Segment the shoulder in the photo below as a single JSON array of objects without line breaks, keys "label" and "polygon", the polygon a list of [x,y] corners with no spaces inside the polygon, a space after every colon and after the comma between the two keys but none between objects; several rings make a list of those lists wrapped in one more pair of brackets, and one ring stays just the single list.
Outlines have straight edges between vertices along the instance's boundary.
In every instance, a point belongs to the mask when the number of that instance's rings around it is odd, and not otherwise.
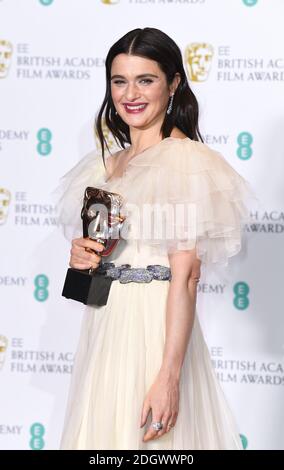
[{"label": "shoulder", "polygon": [[172,145],[178,145],[182,150],[182,148],[186,151],[191,152],[195,152],[206,154],[214,155],[218,154],[218,152],[210,147],[205,143],[200,141],[193,140],[190,138],[186,136],[181,138],[182,137],[172,137],[172,136],[168,138]]},{"label": "shoulder", "polygon": [[216,150],[213,149],[206,144],[200,141],[193,140],[188,137],[182,138],[176,138],[170,137],[164,140],[164,144],[161,152],[168,155],[169,160],[174,159],[177,166],[179,164],[186,163],[194,165],[211,166],[215,164],[219,165],[226,162],[226,161],[222,154]]},{"label": "shoulder", "polygon": [[244,179],[224,156],[217,150],[213,149],[203,142],[191,140],[190,138],[178,139],[167,138],[169,139],[162,141],[161,147],[157,149],[149,164],[158,169],[160,175],[163,175],[163,180],[169,179],[169,175],[178,184],[186,178],[190,179],[190,184],[203,188],[214,185],[218,188],[225,186],[228,188],[232,186],[232,182],[237,181],[240,183],[245,181]]},{"label": "shoulder", "polygon": [[64,174],[60,177],[58,189],[59,187],[62,192],[67,192],[74,193],[78,192],[78,194],[82,194],[82,188],[93,185],[98,182],[104,181],[105,170],[101,154],[97,150],[93,150],[83,156],[75,165]]},{"label": "shoulder", "polygon": [[188,152],[192,152],[210,155],[211,156],[218,156],[218,152],[211,148],[206,144],[204,142],[193,140],[177,128],[174,129],[169,138],[169,145],[173,146],[177,146],[181,149],[183,149]]}]

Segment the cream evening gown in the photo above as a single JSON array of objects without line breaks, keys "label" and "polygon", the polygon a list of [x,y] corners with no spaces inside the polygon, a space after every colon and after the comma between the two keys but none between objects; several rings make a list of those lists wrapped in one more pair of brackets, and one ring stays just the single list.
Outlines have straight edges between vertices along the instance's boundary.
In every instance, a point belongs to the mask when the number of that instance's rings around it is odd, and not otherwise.
[{"label": "cream evening gown", "polygon": [[[181,374],[179,412],[175,426],[161,438],[144,443],[142,438],[151,421],[151,412],[145,425],[141,430],[140,421],[143,401],[161,366],[165,337],[166,302],[170,281],[153,281],[149,283],[135,283],[121,284],[118,280],[112,283],[107,305],[100,307],[85,307],[72,376],[60,449],[124,450],[211,449],[242,449],[238,429],[215,373],[196,313],[193,330],[186,352]],[[95,186],[121,194],[126,202],[140,207],[144,204],[167,203],[192,203],[196,209],[196,221],[185,221],[186,228],[196,227],[196,237],[179,240],[142,240],[135,237],[137,218],[132,207],[127,212],[130,223],[129,238],[120,240],[113,253],[102,261],[113,261],[117,266],[127,263],[134,267],[145,267],[150,264],[169,266],[168,253],[177,249],[191,249],[195,247],[204,264],[220,263],[226,264],[229,257],[234,255],[241,249],[241,223],[248,215],[246,203],[250,190],[248,183],[228,164],[222,155],[202,143],[190,140],[169,137],[132,158],[122,176],[107,181],[101,156],[96,153],[90,153],[63,177],[61,187],[63,191],[61,219],[67,238],[82,236],[80,213],[85,186]],[[174,220],[167,219],[167,223],[174,224]]]}]

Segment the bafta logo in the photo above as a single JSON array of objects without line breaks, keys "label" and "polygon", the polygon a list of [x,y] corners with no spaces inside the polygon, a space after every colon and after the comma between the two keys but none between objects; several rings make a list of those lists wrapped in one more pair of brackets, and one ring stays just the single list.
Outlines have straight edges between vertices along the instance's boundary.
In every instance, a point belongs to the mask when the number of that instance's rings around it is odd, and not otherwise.
[{"label": "bafta logo", "polygon": [[[104,137],[106,140],[108,147],[110,151],[113,151],[118,149],[118,146],[112,134],[106,125],[105,121],[103,118],[102,124],[102,128]],[[95,133],[96,148],[99,149],[101,148],[100,143],[97,132],[96,130]]]},{"label": "bafta logo", "polygon": [[0,336],[0,369],[1,371],[4,365],[6,352],[8,344],[8,340],[5,336],[1,335]]},{"label": "bafta logo", "polygon": [[6,221],[8,216],[8,212],[9,206],[11,199],[11,192],[4,188],[0,188],[0,225],[4,224]]},{"label": "bafta logo", "polygon": [[3,40],[0,39],[0,78],[5,78],[8,74],[8,73],[11,63],[12,54],[13,50],[12,45],[9,41]]},{"label": "bafta logo", "polygon": [[101,0],[103,4],[105,4],[110,5],[119,3],[120,0]]},{"label": "bafta logo", "polygon": [[189,79],[194,82],[202,82],[207,80],[211,68],[212,60],[214,52],[213,48],[210,44],[206,43],[191,43],[186,47],[185,54],[185,60],[188,72]]}]

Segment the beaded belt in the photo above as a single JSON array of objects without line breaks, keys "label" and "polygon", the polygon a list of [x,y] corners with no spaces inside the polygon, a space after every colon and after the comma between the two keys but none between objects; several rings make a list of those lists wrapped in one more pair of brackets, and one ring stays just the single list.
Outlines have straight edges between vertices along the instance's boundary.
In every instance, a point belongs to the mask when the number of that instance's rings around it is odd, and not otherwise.
[{"label": "beaded belt", "polygon": [[171,273],[170,268],[166,266],[156,265],[149,265],[145,268],[131,268],[131,264],[123,264],[119,266],[115,266],[114,263],[109,262],[105,262],[100,264],[96,270],[97,272],[105,275],[105,277],[109,277],[115,280],[119,280],[120,283],[138,282],[139,283],[148,283],[154,280],[171,280]]}]

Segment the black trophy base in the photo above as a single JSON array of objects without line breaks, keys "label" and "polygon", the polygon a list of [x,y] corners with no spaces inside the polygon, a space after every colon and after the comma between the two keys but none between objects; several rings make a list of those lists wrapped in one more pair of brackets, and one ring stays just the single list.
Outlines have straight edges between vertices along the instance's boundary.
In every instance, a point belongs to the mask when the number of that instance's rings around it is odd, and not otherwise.
[{"label": "black trophy base", "polygon": [[108,298],[111,285],[113,279],[104,276],[104,274],[95,271],[89,274],[89,270],[80,270],[72,268],[69,268],[67,272],[63,289],[62,294],[66,298],[75,300],[86,305],[101,306],[106,305]]}]

